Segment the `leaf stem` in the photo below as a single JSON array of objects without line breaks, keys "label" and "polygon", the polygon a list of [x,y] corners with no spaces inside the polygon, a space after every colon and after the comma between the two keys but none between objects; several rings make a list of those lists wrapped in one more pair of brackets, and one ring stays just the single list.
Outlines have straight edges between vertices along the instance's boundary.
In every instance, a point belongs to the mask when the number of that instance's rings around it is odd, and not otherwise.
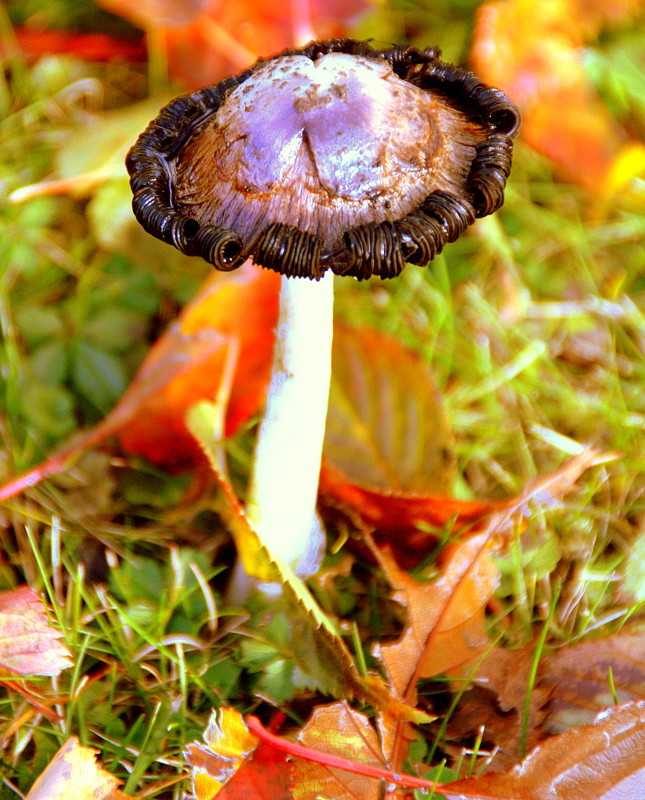
[{"label": "leaf stem", "polygon": [[355,774],[387,781],[394,784],[411,788],[419,788],[431,790],[440,789],[441,785],[431,781],[418,778],[414,776],[398,774],[386,769],[353,761],[345,758],[313,749],[270,733],[255,716],[250,716],[245,719],[248,730],[262,742],[280,751],[296,757]]}]

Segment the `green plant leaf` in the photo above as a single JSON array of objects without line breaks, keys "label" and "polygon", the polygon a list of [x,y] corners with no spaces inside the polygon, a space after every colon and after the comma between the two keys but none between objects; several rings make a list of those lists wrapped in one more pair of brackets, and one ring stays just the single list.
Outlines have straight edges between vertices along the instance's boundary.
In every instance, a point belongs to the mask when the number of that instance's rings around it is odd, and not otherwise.
[{"label": "green plant leaf", "polygon": [[81,342],[75,350],[72,368],[72,374],[73,382],[77,390],[99,410],[106,413],[123,392],[127,384],[127,379],[120,361],[109,353],[87,342]]}]

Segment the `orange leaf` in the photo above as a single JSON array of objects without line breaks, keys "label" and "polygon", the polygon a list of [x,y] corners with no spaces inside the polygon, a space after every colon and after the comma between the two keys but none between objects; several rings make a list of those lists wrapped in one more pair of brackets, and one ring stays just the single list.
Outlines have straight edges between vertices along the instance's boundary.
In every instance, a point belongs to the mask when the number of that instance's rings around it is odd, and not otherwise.
[{"label": "orange leaf", "polygon": [[509,772],[501,774],[488,774],[442,786],[441,794],[450,800],[480,800],[507,800],[514,797],[523,800],[642,800],[645,777],[645,699],[615,707],[600,715],[593,725],[576,728],[546,740],[531,751],[523,763]]},{"label": "orange leaf", "polygon": [[[587,80],[583,66],[583,52],[580,34],[582,17],[572,0],[551,0],[537,4],[529,0],[493,0],[481,6],[478,12],[472,58],[474,69],[482,79],[504,90],[521,109],[523,121],[523,137],[531,146],[551,159],[564,177],[594,191],[618,187],[605,185],[616,181],[612,170],[627,142],[626,135],[613,119]],[[634,158],[631,163],[637,168],[642,159]],[[634,176],[623,175],[624,181]]]},{"label": "orange leaf", "polygon": [[[353,710],[345,703],[337,703],[330,705],[317,707],[298,736],[299,743],[318,751],[351,759],[357,762],[383,768],[385,761],[376,732],[369,724],[367,717]],[[320,797],[331,798],[335,800],[355,800],[359,797],[365,800],[378,800],[382,795],[382,784],[369,777],[331,768],[327,766],[299,759],[294,759],[294,783],[293,796],[295,800],[315,800]]]},{"label": "orange leaf", "polygon": [[96,750],[80,746],[76,738],[71,738],[61,748],[41,775],[36,780],[25,800],[64,800],[69,797],[78,800],[126,800],[126,796],[118,789],[120,781],[101,768],[96,762]]},{"label": "orange leaf", "polygon": [[454,544],[444,551],[440,564],[441,575],[432,583],[421,583],[398,567],[387,551],[375,552],[389,582],[395,591],[394,596],[408,610],[408,626],[400,640],[393,644],[379,645],[376,652],[383,662],[390,682],[397,693],[409,702],[414,702],[416,682],[421,678],[427,678],[446,672],[461,674],[489,647],[485,621],[485,607],[498,586],[498,569],[492,558],[491,533],[487,531]]},{"label": "orange leaf", "polygon": [[99,0],[106,8],[129,19],[146,30],[163,30],[171,72],[193,89],[207,85],[247,67],[260,56],[267,56],[285,48],[304,43],[312,38],[325,39],[346,35],[349,26],[358,15],[370,7],[370,0],[313,0],[306,4],[293,0],[289,9],[270,0],[241,0],[225,3],[214,0],[175,0],[171,3],[160,0],[146,0],[134,4],[126,0]]},{"label": "orange leaf", "polygon": [[[47,53],[58,54],[69,53],[80,59],[91,61],[109,61],[115,59],[126,59],[130,61],[142,61],[145,56],[145,50],[141,42],[127,39],[120,39],[101,33],[81,33],[63,30],[41,30],[28,27],[20,27],[13,30],[18,45],[23,54],[30,58],[37,58]],[[4,57],[4,41],[0,45],[0,55]]]},{"label": "orange leaf", "polygon": [[31,588],[24,586],[17,589],[0,593],[0,669],[8,671],[13,674],[25,676],[40,675],[55,676],[72,664],[68,650],[59,640],[62,634],[50,625],[41,599]]},{"label": "orange leaf", "polygon": [[212,273],[197,297],[185,308],[176,323],[152,348],[118,406],[120,414],[127,413],[127,420],[119,423],[116,432],[120,444],[127,453],[139,455],[168,468],[184,468],[202,460],[198,446],[187,431],[184,419],[189,408],[201,399],[213,399],[219,387],[231,342],[235,341],[240,348],[227,409],[225,434],[229,436],[258,411],[264,401],[271,367],[274,333],[278,310],[279,275],[247,263],[234,273]]},{"label": "orange leaf", "polygon": [[223,707],[214,713],[204,734],[205,744],[193,743],[186,749],[186,758],[192,769],[192,787],[195,800],[210,800],[216,796],[221,800],[286,800],[290,797],[291,772],[285,755],[260,744],[257,738],[249,732],[239,712],[232,708]]}]

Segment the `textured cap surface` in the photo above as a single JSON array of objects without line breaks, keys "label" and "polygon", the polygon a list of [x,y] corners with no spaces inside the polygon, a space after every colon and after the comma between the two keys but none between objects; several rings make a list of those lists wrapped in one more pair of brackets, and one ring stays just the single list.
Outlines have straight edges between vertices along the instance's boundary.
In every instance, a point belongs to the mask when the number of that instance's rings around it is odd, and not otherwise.
[{"label": "textured cap surface", "polygon": [[483,85],[471,74],[440,61],[436,50],[420,51],[402,47],[377,52],[364,43],[340,40],[318,43],[262,61],[245,73],[172,103],[152,123],[129,154],[135,212],[146,229],[188,253],[199,254],[222,270],[236,267],[249,255],[260,265],[288,274],[319,278],[327,269],[364,278],[374,274],[390,278],[400,272],[406,261],[426,263],[478,216],[490,213],[501,204],[511,156],[510,140],[518,125],[517,111],[502,93]]}]

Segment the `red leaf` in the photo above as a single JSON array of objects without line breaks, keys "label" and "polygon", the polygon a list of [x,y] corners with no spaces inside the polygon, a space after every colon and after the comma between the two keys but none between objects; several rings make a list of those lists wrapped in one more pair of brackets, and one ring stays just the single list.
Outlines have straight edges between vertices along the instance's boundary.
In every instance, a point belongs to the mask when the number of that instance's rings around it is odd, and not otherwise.
[{"label": "red leaf", "polygon": [[62,634],[50,625],[41,598],[27,586],[0,593],[0,670],[5,670],[15,675],[30,676],[34,675],[55,676],[72,664],[69,652],[59,641]]},{"label": "red leaf", "polygon": [[353,484],[339,471],[324,460],[321,471],[320,488],[323,515],[330,520],[340,512],[349,517],[356,528],[373,531],[377,543],[388,543],[401,564],[410,567],[426,556],[438,536],[428,528],[442,529],[451,521],[451,530],[455,533],[482,519],[492,512],[508,507],[514,503],[514,499],[494,501],[462,501],[454,498],[430,494],[382,491]]},{"label": "red leaf", "polygon": [[201,451],[185,427],[185,417],[189,408],[201,399],[213,399],[219,387],[231,343],[240,348],[227,408],[225,435],[231,435],[258,411],[264,402],[271,366],[275,325],[277,321],[279,274],[247,264],[234,273],[212,274],[197,297],[184,309],[177,322],[151,349],[132,383],[106,422],[114,415],[125,416],[115,427],[119,443],[127,453],[139,455],[168,468],[184,468],[202,461]]},{"label": "red leaf", "polygon": [[126,0],[101,0],[101,4],[116,13],[124,16],[143,28],[161,31],[165,39],[171,73],[191,87],[197,88],[212,83],[247,67],[260,56],[265,56],[310,40],[332,38],[347,35],[349,26],[359,14],[371,6],[370,0],[313,0],[306,4],[294,0],[286,6],[269,0],[242,0],[224,3],[213,0],[176,0],[170,3],[163,0],[147,0],[134,4]]},{"label": "red leaf", "polygon": [[[80,59],[101,62],[116,59],[125,59],[129,61],[141,61],[145,59],[145,48],[140,40],[133,41],[118,39],[103,33],[81,33],[63,30],[41,30],[23,27],[15,29],[14,33],[19,48],[27,57],[36,58],[46,54],[58,54],[69,53]],[[4,56],[4,51],[0,47],[0,54]]]},{"label": "red leaf", "polygon": [[210,800],[216,796],[220,800],[290,800],[291,771],[285,755],[260,743],[247,729],[239,712],[231,708],[223,707],[213,714],[204,735],[205,744],[193,743],[186,749],[186,758],[192,769],[193,794],[196,800]]}]

